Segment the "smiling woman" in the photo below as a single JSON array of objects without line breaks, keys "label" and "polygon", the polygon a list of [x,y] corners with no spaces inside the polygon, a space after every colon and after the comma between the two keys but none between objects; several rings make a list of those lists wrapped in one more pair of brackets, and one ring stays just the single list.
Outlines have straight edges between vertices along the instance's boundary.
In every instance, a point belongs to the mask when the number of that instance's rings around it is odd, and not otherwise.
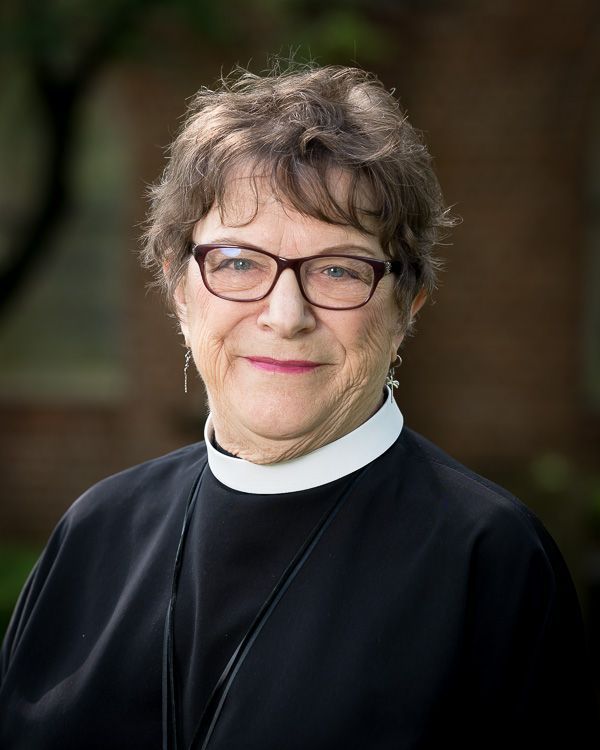
[{"label": "smiling woman", "polygon": [[[382,384],[403,338],[402,321],[394,293],[393,268],[402,269],[400,261],[389,262],[378,237],[352,227],[328,223],[299,213],[279,200],[271,191],[267,180],[236,174],[233,191],[196,223],[193,232],[193,255],[198,263],[189,261],[175,294],[177,309],[186,342],[191,348],[207,393],[216,441],[229,452],[256,463],[273,463],[290,459],[315,450],[352,431],[375,413],[382,402]],[[212,243],[226,233],[232,244],[224,249]],[[425,297],[420,293],[411,304],[415,315]],[[277,255],[265,255],[259,247],[270,247]],[[348,190],[345,181],[340,181],[338,191]]]},{"label": "smiling woman", "polygon": [[459,464],[405,425],[393,394],[398,351],[436,281],[435,243],[451,224],[427,151],[396,102],[374,76],[354,68],[313,68],[255,76],[243,71],[196,98],[153,197],[143,256],[174,309],[192,359],[206,388],[210,413],[202,441],[102,481],[77,501],[60,522],[21,596],[2,650],[0,700],[0,746],[16,748],[298,750],[386,748],[409,750],[581,747],[598,729],[578,601],[561,553],[537,518],[515,497]]}]

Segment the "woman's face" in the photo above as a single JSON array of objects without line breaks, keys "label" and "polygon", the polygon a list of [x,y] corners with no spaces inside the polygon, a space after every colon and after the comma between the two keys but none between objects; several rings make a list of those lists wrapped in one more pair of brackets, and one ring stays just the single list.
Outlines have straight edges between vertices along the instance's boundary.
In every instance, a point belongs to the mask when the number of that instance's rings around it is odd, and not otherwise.
[{"label": "woman's face", "polygon": [[[271,294],[256,303],[220,300],[205,288],[197,262],[192,257],[176,294],[182,331],[206,388],[217,442],[231,452],[258,463],[271,463],[307,453],[346,434],[368,419],[380,407],[386,374],[403,337],[393,291],[393,276],[386,276],[380,282],[371,300],[363,307],[345,311],[321,309],[304,300],[292,270],[284,270]],[[332,225],[307,217],[280,203],[267,189],[258,195],[258,212],[247,225],[257,208],[256,195],[247,178],[234,181],[222,214],[216,206],[194,227],[194,243],[227,243],[252,246],[286,258],[304,257],[325,251],[385,259],[379,240],[353,228]]]}]

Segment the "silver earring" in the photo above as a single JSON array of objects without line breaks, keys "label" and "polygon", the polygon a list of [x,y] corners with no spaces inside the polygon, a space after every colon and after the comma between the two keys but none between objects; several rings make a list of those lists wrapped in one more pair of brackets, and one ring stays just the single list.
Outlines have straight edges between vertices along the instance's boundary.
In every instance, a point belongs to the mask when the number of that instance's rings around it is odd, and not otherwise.
[{"label": "silver earring", "polygon": [[184,393],[187,394],[188,392],[188,371],[192,357],[191,349],[188,348],[185,355],[184,370]]},{"label": "silver earring", "polygon": [[390,367],[386,380],[386,385],[392,389],[399,387],[399,381],[395,377],[395,368],[401,366],[402,362],[402,358],[397,354],[396,358]]}]

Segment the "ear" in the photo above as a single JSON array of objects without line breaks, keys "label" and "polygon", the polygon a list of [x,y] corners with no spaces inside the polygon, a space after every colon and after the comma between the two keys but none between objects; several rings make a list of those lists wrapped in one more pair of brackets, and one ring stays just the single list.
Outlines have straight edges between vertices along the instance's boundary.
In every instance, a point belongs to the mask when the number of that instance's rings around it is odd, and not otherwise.
[{"label": "ear", "polygon": [[173,297],[175,310],[180,325],[181,331],[185,341],[186,346],[189,346],[190,339],[189,332],[188,316],[187,295],[187,280],[185,274],[175,289]]},{"label": "ear", "polygon": [[[427,299],[427,294],[425,290],[421,289],[414,298],[411,305],[410,316],[410,322],[411,324],[419,311],[425,303]],[[392,343],[392,361],[394,360],[401,344],[404,339],[406,331],[404,329],[394,336]]]},{"label": "ear", "polygon": [[415,317],[418,313],[425,303],[427,299],[427,295],[426,290],[422,288],[415,297],[412,303],[411,308],[411,319]]}]

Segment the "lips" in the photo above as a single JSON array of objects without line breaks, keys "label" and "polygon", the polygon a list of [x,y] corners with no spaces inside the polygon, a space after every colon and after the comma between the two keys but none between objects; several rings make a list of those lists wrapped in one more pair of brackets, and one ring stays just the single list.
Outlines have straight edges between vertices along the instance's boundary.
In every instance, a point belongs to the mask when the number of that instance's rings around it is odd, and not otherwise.
[{"label": "lips", "polygon": [[267,357],[253,357],[244,357],[251,365],[258,369],[273,372],[292,374],[298,374],[307,373],[313,371],[321,365],[321,363],[307,360],[280,360]]}]

